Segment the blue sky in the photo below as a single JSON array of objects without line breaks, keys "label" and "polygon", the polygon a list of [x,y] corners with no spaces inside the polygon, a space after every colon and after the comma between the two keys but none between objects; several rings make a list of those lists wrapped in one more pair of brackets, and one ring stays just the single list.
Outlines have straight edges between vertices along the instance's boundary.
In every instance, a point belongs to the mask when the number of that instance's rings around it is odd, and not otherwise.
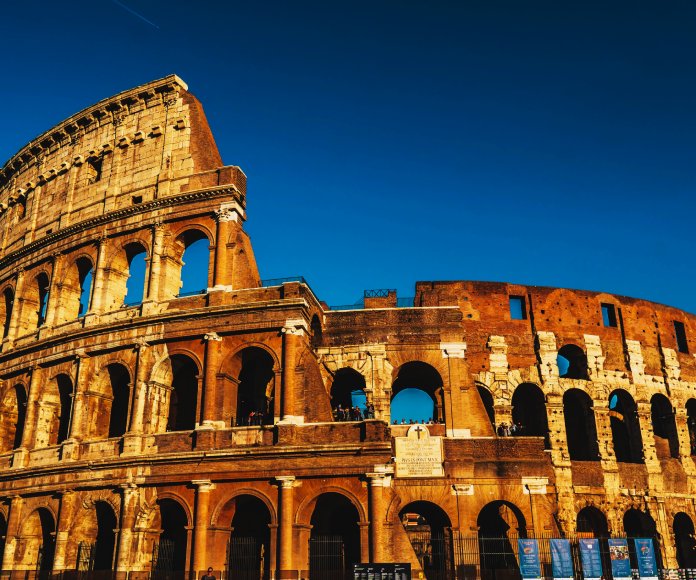
[{"label": "blue sky", "polygon": [[170,73],[178,73],[203,103],[225,163],[240,165],[248,175],[248,229],[263,278],[304,275],[320,298],[331,304],[355,303],[364,289],[397,287],[400,297],[412,296],[415,280],[481,279],[599,290],[647,298],[696,312],[693,230],[696,136],[696,5],[692,2],[558,2],[316,1],[218,2],[75,0],[71,2],[23,2],[4,5],[0,31],[3,65],[0,152],[1,164],[29,140],[75,112],[107,96]]}]

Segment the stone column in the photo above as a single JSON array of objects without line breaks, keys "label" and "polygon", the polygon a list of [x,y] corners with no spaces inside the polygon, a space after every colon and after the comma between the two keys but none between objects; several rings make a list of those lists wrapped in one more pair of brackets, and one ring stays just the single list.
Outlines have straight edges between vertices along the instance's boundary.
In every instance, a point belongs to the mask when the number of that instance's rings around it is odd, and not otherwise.
[{"label": "stone column", "polygon": [[230,223],[234,218],[231,212],[220,208],[215,214],[217,224],[215,246],[213,286],[213,290],[221,290],[225,289],[224,281],[228,278],[227,273],[227,240],[229,239]]},{"label": "stone column", "polygon": [[294,476],[276,476],[275,479],[279,485],[280,513],[280,522],[279,557],[277,578],[281,579],[296,578],[297,574],[293,564],[293,530],[294,508],[293,489],[296,483]]},{"label": "stone column", "polygon": [[94,274],[91,301],[90,305],[88,309],[88,313],[97,313],[101,312],[104,299],[105,285],[105,266],[108,238],[102,237],[98,242],[98,251]]},{"label": "stone column", "polygon": [[135,348],[137,352],[135,380],[133,385],[132,402],[130,414],[129,432],[141,434],[143,430],[144,417],[147,393],[146,392],[146,365],[144,360],[146,357],[146,352],[150,345],[143,341],[136,344]]},{"label": "stone column", "polygon": [[384,520],[385,518],[383,500],[383,489],[388,481],[385,477],[385,473],[368,473],[367,477],[369,481],[369,496],[370,538],[370,550],[371,562],[386,562],[385,555]]},{"label": "stone column", "polygon": [[21,519],[21,514],[24,501],[19,495],[11,497],[10,507],[6,533],[6,540],[2,562],[2,571],[14,570],[14,557],[18,539],[19,529],[19,523]]},{"label": "stone column", "polygon": [[214,428],[215,426],[218,406],[216,404],[217,376],[220,365],[220,358],[222,342],[222,338],[215,332],[206,333],[203,339],[205,343],[205,364],[203,386],[203,407],[202,428]]},{"label": "stone column", "polygon": [[128,572],[131,559],[131,555],[133,534],[133,530],[135,523],[135,512],[136,502],[138,495],[138,489],[136,485],[131,483],[120,485],[122,492],[120,522],[120,530],[118,540],[116,567],[116,572]]},{"label": "stone column", "polygon": [[298,352],[302,338],[305,334],[306,330],[306,324],[304,320],[301,319],[287,320],[281,331],[283,335],[283,378],[282,401],[282,422],[300,424],[305,420],[303,416],[295,415],[296,397],[296,371]]},{"label": "stone column", "polygon": [[[21,446],[25,452],[33,447],[35,428],[36,430],[36,422],[37,408],[39,404],[38,396],[40,373],[38,367],[31,368],[31,377],[29,383],[27,395],[27,408],[24,426],[24,431],[22,435]],[[15,466],[15,462],[13,462],[13,467]]]},{"label": "stone column", "polygon": [[146,301],[157,301],[159,298],[159,291],[161,272],[161,255],[163,247],[164,235],[164,228],[162,222],[156,222],[152,228],[152,236],[148,283]]},{"label": "stone column", "polygon": [[209,480],[193,480],[192,484],[196,486],[196,497],[194,519],[193,542],[192,572],[197,576],[199,571],[207,569],[207,536],[209,517],[209,507],[210,491],[214,489],[214,484]]},{"label": "stone column", "polygon": [[48,327],[53,327],[56,322],[56,314],[58,309],[59,295],[59,287],[60,289],[59,279],[63,273],[61,271],[64,258],[64,255],[60,253],[53,254],[52,260],[53,264],[49,289],[48,303],[46,309],[46,316],[45,325]]},{"label": "stone column", "polygon": [[16,339],[22,307],[24,290],[25,272],[23,268],[18,271],[15,287],[14,301],[7,338],[8,342],[12,342]]},{"label": "stone column", "polygon": [[446,381],[444,391],[444,407],[443,411],[446,427],[446,433],[448,437],[471,437],[471,432],[466,417],[466,409],[472,409],[472,404],[474,405],[472,414],[475,418],[477,409],[475,407],[476,399],[470,400],[468,391],[463,383],[465,375],[462,368],[467,347],[465,343],[440,343],[441,354],[447,365],[447,376],[442,378]]},{"label": "stone column", "polygon": [[656,452],[652,427],[652,421],[651,404],[648,402],[637,402],[637,412],[640,429],[640,433],[642,441],[643,454],[648,473],[661,473],[661,466]]},{"label": "stone column", "polygon": [[78,495],[73,491],[68,490],[61,493],[60,506],[56,534],[53,570],[57,572],[69,568],[65,563],[67,549],[69,541],[70,519]]}]

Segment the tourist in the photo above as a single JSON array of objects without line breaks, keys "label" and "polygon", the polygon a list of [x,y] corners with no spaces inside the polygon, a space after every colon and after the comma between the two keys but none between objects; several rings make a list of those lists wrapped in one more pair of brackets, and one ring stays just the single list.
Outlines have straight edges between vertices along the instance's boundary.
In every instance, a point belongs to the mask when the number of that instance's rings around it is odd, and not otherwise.
[{"label": "tourist", "polygon": [[212,567],[208,567],[207,572],[206,574],[202,576],[201,580],[216,580],[216,578],[213,574],[213,569]]}]

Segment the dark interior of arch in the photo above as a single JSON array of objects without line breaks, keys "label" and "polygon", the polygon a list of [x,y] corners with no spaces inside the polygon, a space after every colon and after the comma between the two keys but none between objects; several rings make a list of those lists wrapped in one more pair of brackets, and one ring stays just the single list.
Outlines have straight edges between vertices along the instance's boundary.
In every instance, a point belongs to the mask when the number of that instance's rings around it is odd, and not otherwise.
[{"label": "dark interior of arch", "polygon": [[686,404],[687,416],[687,422],[689,434],[690,444],[690,450],[692,455],[696,453],[696,399],[689,399]]},{"label": "dark interior of arch", "polygon": [[481,386],[477,386],[478,393],[482,401],[487,414],[489,421],[495,430],[495,417],[494,400],[492,395],[490,391],[486,388]]},{"label": "dark interior of arch", "polygon": [[97,522],[97,535],[94,550],[94,570],[99,570],[104,571],[113,569],[113,563],[115,544],[115,530],[117,527],[117,522],[116,517],[112,508],[108,503],[101,501],[95,502],[95,507]]},{"label": "dark interior of arch", "polygon": [[419,518],[419,526],[429,531],[432,537],[440,537],[444,536],[445,530],[451,527],[451,522],[444,510],[434,503],[426,501],[416,501],[408,504],[400,510],[399,517],[403,522],[405,514],[418,514]]},{"label": "dark interior of arch", "polygon": [[683,512],[679,512],[674,516],[673,528],[675,539],[677,558],[679,568],[696,568],[696,541],[694,537],[695,532],[693,523],[690,517]]},{"label": "dark interior of arch", "polygon": [[662,440],[666,443],[668,447],[669,456],[675,458],[679,458],[679,446],[677,430],[673,408],[667,397],[661,394],[655,394],[651,399],[651,417],[654,436],[655,436],[658,455],[662,457],[661,448]]},{"label": "dark interior of arch", "polygon": [[3,333],[3,338],[7,337],[9,332],[12,313],[14,302],[14,295],[13,291],[9,287],[3,292],[5,311],[4,310]]},{"label": "dark interior of arch", "polygon": [[[337,570],[352,568],[352,564],[360,562],[360,556],[359,515],[357,510],[349,499],[339,493],[325,493],[320,496],[317,501],[311,517],[310,558],[310,571],[319,571],[322,567]],[[342,563],[339,551],[331,551],[334,557],[320,557],[321,542],[332,541],[338,544],[342,543],[344,557]]]},{"label": "dark interior of arch", "polygon": [[158,501],[160,510],[161,526],[162,531],[159,538],[158,553],[154,568],[158,571],[186,571],[187,533],[186,528],[188,524],[186,513],[179,503],[170,499],[163,499]]},{"label": "dark interior of arch", "polygon": [[145,294],[146,270],[146,263],[147,253],[145,248],[140,243],[130,243],[125,248],[126,256],[128,264],[128,278],[126,282],[126,290],[125,303],[128,305],[141,303]]},{"label": "dark interior of arch", "polygon": [[356,391],[365,391],[366,384],[365,379],[361,374],[353,369],[348,368],[344,368],[337,371],[334,377],[331,389],[331,404],[334,409],[341,405],[344,409],[353,406],[352,399],[352,393]]},{"label": "dark interior of arch", "polygon": [[167,431],[186,431],[195,429],[197,413],[198,383],[198,368],[190,357],[183,355],[173,355],[171,359],[172,371],[173,376],[167,427]]},{"label": "dark interior of arch", "polygon": [[[274,392],[268,392],[268,386],[274,378],[274,362],[269,353],[258,347],[245,348],[241,353],[242,364],[239,376],[239,382],[237,394],[237,410],[236,425],[250,425],[250,415],[252,411],[256,414],[255,424],[273,424],[273,409]],[[261,420],[257,419],[260,414]]]},{"label": "dark interior of arch", "polygon": [[312,347],[315,348],[321,347],[323,343],[323,330],[318,315],[313,315],[310,326],[312,338]]},{"label": "dark interior of arch", "polygon": [[[624,515],[623,520],[624,531],[627,538],[652,538],[654,543],[655,558],[657,563],[658,569],[662,567],[661,554],[655,521],[649,514],[634,508],[630,508]],[[629,540],[629,551],[631,559],[632,568],[637,568],[637,561],[635,553],[635,546],[633,542]]]},{"label": "dark interior of arch", "polygon": [[[208,267],[210,241],[204,233],[198,230],[189,230],[182,234],[179,239],[184,247],[182,258],[181,280],[182,284],[178,295],[184,295],[201,291],[207,288],[208,284]],[[200,261],[204,261],[204,266],[201,267]]]},{"label": "dark interior of arch", "polygon": [[21,446],[26,418],[27,404],[27,396],[23,385],[19,384],[14,387],[17,407],[17,417],[14,436],[13,449],[17,449]]},{"label": "dark interior of arch", "polygon": [[228,566],[229,570],[236,570],[244,578],[248,577],[250,572],[261,570],[265,578],[269,572],[270,544],[270,531],[271,517],[267,506],[259,498],[249,495],[242,495],[235,498],[235,509],[231,524],[232,530],[229,555],[230,561]]},{"label": "dark interior of arch", "polygon": [[579,347],[573,344],[569,344],[563,346],[558,352],[558,357],[564,358],[567,363],[559,360],[559,367],[563,366],[567,366],[567,370],[560,376],[564,378],[588,380],[588,368],[587,359],[584,351]]},{"label": "dark interior of arch", "polygon": [[611,393],[609,397],[610,422],[615,455],[618,462],[635,463],[643,463],[642,439],[637,414],[637,407],[632,397],[625,391],[619,389]]},{"label": "dark interior of arch", "polygon": [[587,533],[592,533],[597,538],[604,538],[609,536],[607,520],[603,513],[598,509],[592,506],[587,506],[578,512],[576,520],[576,528],[578,532]]},{"label": "dark interior of arch", "polygon": [[82,316],[86,314],[90,306],[92,290],[92,275],[93,263],[88,259],[83,257],[76,260],[76,265],[78,272],[78,276],[80,288],[79,305],[78,316]]},{"label": "dark interior of arch", "polygon": [[399,370],[397,376],[392,385],[392,401],[400,391],[409,388],[413,388],[421,390],[428,394],[433,401],[433,409],[432,416],[433,420],[437,422],[443,422],[445,418],[442,389],[443,383],[441,376],[431,365],[418,361],[413,361],[404,364]]},{"label": "dark interior of arch", "polygon": [[4,553],[4,549],[6,541],[7,531],[7,522],[4,515],[0,512],[0,553]]},{"label": "dark interior of arch", "polygon": [[130,376],[127,370],[123,365],[117,364],[108,365],[108,373],[113,397],[111,407],[110,419],[108,437],[120,437],[126,432],[128,420],[128,416],[130,393]]},{"label": "dark interior of arch", "polygon": [[73,389],[72,382],[68,376],[61,374],[56,377],[58,389],[60,405],[60,414],[58,422],[57,443],[60,444],[68,438],[70,426],[72,409],[72,397]]},{"label": "dark interior of arch", "polygon": [[[448,561],[446,554],[446,530],[451,529],[451,522],[444,510],[434,503],[426,501],[416,501],[408,504],[401,509],[399,515],[407,535],[422,567],[427,577],[437,576],[441,574],[447,569]],[[417,514],[417,518],[411,517]]]},{"label": "dark interior of arch", "polygon": [[546,411],[545,400],[543,393],[539,387],[530,383],[522,383],[516,388],[512,398],[512,419],[515,424],[519,423],[522,427],[521,435],[544,437],[548,448],[548,427]]},{"label": "dark interior of arch", "polygon": [[595,419],[591,398],[584,392],[578,389],[570,389],[564,393],[563,399],[564,415],[568,448],[571,460],[588,461],[594,461],[599,460],[599,452]]},{"label": "dark interior of arch", "polygon": [[49,277],[44,273],[40,273],[36,279],[38,295],[37,327],[37,328],[42,326],[45,322],[47,306],[49,294]]},{"label": "dark interior of arch", "polygon": [[39,508],[37,511],[41,526],[41,556],[37,566],[41,572],[51,571],[53,567],[55,524],[53,516],[49,510],[45,508]]},{"label": "dark interior of arch", "polygon": [[481,568],[487,570],[510,570],[514,571],[518,569],[517,559],[511,542],[510,535],[526,538],[526,525],[524,517],[519,509],[509,502],[495,501],[486,505],[479,514],[477,520],[479,543],[479,552]]}]

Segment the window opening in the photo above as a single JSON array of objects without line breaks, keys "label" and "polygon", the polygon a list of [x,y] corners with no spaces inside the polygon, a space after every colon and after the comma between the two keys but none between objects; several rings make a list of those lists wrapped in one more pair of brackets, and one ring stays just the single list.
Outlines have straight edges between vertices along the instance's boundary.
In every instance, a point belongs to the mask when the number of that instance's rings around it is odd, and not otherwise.
[{"label": "window opening", "polygon": [[102,172],[103,158],[99,157],[90,159],[87,166],[89,171],[88,180],[88,184],[93,184],[101,180]]},{"label": "window opening", "polygon": [[604,327],[616,327],[617,323],[616,310],[614,305],[610,304],[602,303],[601,307],[603,322]]},{"label": "window opening", "polygon": [[510,315],[512,320],[523,320],[527,318],[526,313],[525,302],[525,298],[522,296],[509,296],[509,303]]},{"label": "window opening", "polygon": [[679,352],[684,353],[689,353],[687,338],[684,324],[678,321],[674,321],[674,327],[678,350]]}]

